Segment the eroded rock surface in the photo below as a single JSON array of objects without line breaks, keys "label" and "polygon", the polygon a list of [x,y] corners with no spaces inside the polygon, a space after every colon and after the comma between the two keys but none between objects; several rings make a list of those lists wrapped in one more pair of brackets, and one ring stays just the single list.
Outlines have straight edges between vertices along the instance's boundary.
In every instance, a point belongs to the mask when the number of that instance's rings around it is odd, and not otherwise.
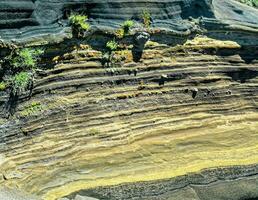
[{"label": "eroded rock surface", "polygon": [[189,35],[196,31],[195,26],[189,19],[201,17],[199,25],[212,30],[224,29],[250,29],[257,28],[258,15],[258,11],[233,0],[168,0],[160,1],[152,0],[147,2],[138,0],[130,1],[119,0],[115,1],[91,0],[70,0],[66,1],[60,0],[36,0],[10,1],[0,0],[0,16],[2,16],[0,23],[0,37],[5,40],[11,40],[16,43],[35,42],[39,43],[50,42],[57,42],[71,36],[71,31],[68,27],[67,19],[71,12],[82,12],[88,15],[93,29],[100,29],[105,30],[117,28],[124,20],[129,19],[140,21],[143,10],[148,10],[151,14],[152,22],[152,26],[161,29],[171,32],[172,34]]},{"label": "eroded rock surface", "polygon": [[[243,167],[237,166],[233,168],[205,170],[198,174],[192,174],[168,180],[136,183],[132,184],[123,184],[116,186],[106,187],[102,187],[94,189],[81,191],[79,192],[80,196],[92,195],[100,199],[143,199],[158,200],[163,199],[176,200],[180,199],[189,200],[236,200],[250,200],[258,198],[258,191],[257,187],[258,183],[257,174],[257,166],[249,166],[245,168]],[[76,195],[70,195],[69,199],[75,199],[71,197]]]},{"label": "eroded rock surface", "polygon": [[[102,56],[101,52],[91,49],[73,51],[62,56],[54,68],[38,74],[31,100],[26,100],[26,93],[20,98],[14,117],[2,123],[0,145],[2,157],[1,171],[4,178],[0,183],[11,187],[17,185],[24,191],[49,199],[60,198],[69,194],[86,188],[130,182],[147,181],[177,176],[207,168],[224,166],[256,164],[258,160],[257,153],[257,70],[257,48],[251,54],[235,42],[229,41],[219,41],[203,37],[198,37],[174,48],[149,41],[145,46],[141,60],[137,63],[133,61],[131,50],[116,51],[113,56],[126,58],[107,68],[101,65]],[[41,108],[31,113],[30,106],[32,102],[40,102]],[[161,77],[165,77],[163,85],[159,84]],[[5,95],[3,94],[0,101],[5,102]],[[137,75],[132,73],[137,68]],[[250,62],[244,61],[247,56]],[[3,102],[2,109],[7,104]]]},{"label": "eroded rock surface", "polygon": [[[0,27],[1,45],[6,49],[22,44],[31,45],[46,44],[44,70],[37,70],[33,91],[21,94],[13,103],[7,90],[0,93],[0,186],[17,189],[47,200],[83,198],[112,199],[226,199],[239,200],[257,198],[258,130],[257,100],[258,96],[258,30],[257,25],[258,11],[232,0],[209,0],[119,1],[76,0],[72,1],[5,1],[1,0],[0,5]],[[140,24],[139,16],[146,7],[152,15],[152,26],[149,30],[141,28],[132,30],[132,34],[118,41],[124,46],[112,53],[113,60],[107,65],[103,65],[105,43],[114,37],[108,30],[114,30],[126,19],[133,19]],[[70,12],[82,10],[89,16],[92,31],[83,39],[71,38],[71,29],[66,21]],[[135,49],[142,49],[139,57],[135,60]],[[10,115],[10,107],[15,111]],[[37,109],[31,107],[36,103]]]}]

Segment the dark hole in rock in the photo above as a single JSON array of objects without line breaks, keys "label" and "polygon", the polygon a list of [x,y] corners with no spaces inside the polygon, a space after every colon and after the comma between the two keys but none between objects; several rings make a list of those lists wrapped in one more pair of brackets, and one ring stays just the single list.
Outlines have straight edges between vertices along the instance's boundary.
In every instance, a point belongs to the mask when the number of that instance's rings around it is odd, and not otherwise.
[{"label": "dark hole in rock", "polygon": [[191,91],[192,93],[192,97],[193,99],[196,98],[197,95],[199,90],[197,88],[193,88]]},{"label": "dark hole in rock", "polygon": [[243,14],[243,11],[238,9],[234,9],[234,12],[241,15]]},{"label": "dark hole in rock", "polygon": [[221,80],[221,78],[214,78],[212,79],[208,79],[200,81],[200,83],[205,83],[205,84],[217,82]]},{"label": "dark hole in rock", "polygon": [[240,69],[239,71],[227,72],[226,74],[232,78],[232,80],[242,83],[244,83],[249,80],[257,77],[258,75],[258,71],[256,71],[248,69]]},{"label": "dark hole in rock", "polygon": [[122,85],[120,84],[126,83],[126,80],[119,79],[121,80],[117,80],[115,81],[117,85]]},{"label": "dark hole in rock", "polygon": [[242,45],[241,50],[239,54],[243,61],[244,59],[245,63],[249,64],[258,59],[258,51],[257,47],[253,46],[243,46]]}]

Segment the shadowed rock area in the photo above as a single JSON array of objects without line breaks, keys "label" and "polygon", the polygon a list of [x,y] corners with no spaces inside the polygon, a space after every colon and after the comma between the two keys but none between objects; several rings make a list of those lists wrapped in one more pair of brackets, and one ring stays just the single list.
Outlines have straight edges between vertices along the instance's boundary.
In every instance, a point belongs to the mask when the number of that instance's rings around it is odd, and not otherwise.
[{"label": "shadowed rock area", "polygon": [[[23,91],[18,95],[13,95],[10,86],[0,88],[0,199],[13,200],[84,200],[98,199],[105,200],[131,199],[164,200],[253,200],[258,198],[257,166],[258,162],[258,44],[258,10],[233,0],[150,0],[146,1],[136,0],[131,1],[119,0],[24,0],[18,1],[0,0],[0,84],[4,79],[4,72],[5,57],[16,48],[39,47],[43,48],[44,52],[37,68],[33,69],[34,75],[30,89]],[[72,13],[83,13],[89,17],[90,30],[85,32],[81,38],[76,38],[68,19]],[[126,36],[117,39],[117,30],[124,21],[130,19],[135,23]],[[142,14],[145,9],[150,13],[150,27],[144,27]],[[106,42],[116,40],[118,47],[111,52],[107,51]]]}]

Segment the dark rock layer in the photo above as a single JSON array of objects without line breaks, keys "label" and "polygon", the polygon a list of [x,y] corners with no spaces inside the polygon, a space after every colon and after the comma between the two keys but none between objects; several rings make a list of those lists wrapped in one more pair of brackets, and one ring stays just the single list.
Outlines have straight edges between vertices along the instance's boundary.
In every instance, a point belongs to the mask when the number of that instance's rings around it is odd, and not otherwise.
[{"label": "dark rock layer", "polygon": [[235,166],[237,167],[215,169],[209,170],[204,170],[199,173],[194,174],[190,174],[167,180],[154,181],[129,184],[124,184],[116,186],[106,187],[101,187],[89,190],[84,190],[71,195],[67,198],[72,199],[77,195],[94,197],[101,200],[125,200],[129,199],[138,200],[253,200],[258,199],[258,166],[245,166],[247,167]]},{"label": "dark rock layer", "polygon": [[29,41],[53,42],[57,42],[66,37],[70,37],[71,30],[68,27],[67,19],[70,13],[75,12],[82,12],[89,16],[89,20],[93,31],[99,28],[104,29],[110,29],[118,27],[124,20],[131,19],[141,22],[141,14],[143,10],[147,10],[151,13],[152,21],[152,27],[163,29],[175,34],[188,35],[196,31],[196,24],[190,21],[189,18],[202,18],[199,25],[210,30],[227,29],[225,28],[236,30],[238,29],[257,28],[258,14],[257,10],[244,5],[232,0],[164,0],[160,1],[152,0],[147,2],[138,0],[131,1],[117,0],[113,1],[93,0],[71,0],[67,1],[59,0],[40,0],[32,1],[28,0],[18,1],[14,1],[0,0],[0,37],[5,40],[12,40],[19,43]]}]

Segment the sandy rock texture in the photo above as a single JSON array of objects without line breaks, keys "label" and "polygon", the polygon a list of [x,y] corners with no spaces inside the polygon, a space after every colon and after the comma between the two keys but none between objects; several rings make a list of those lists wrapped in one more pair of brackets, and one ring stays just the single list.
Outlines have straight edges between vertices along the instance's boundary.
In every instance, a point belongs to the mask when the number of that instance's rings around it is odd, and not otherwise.
[{"label": "sandy rock texture", "polygon": [[[0,91],[0,187],[0,195],[16,200],[29,199],[26,195],[34,195],[38,198],[47,200],[64,199],[99,199],[112,200],[117,199],[184,200],[252,200],[258,198],[257,166],[258,162],[258,43],[258,10],[232,0],[163,0],[135,1],[116,0],[112,1],[96,0],[68,0],[2,1],[0,3],[0,59],[7,49],[16,47],[44,45],[45,54],[36,73],[33,89],[22,93],[14,102],[10,97],[9,91]],[[77,39],[72,37],[67,18],[70,12],[83,11],[88,15],[91,29],[83,38]],[[112,60],[107,62],[105,44],[114,38],[114,32],[125,19],[133,19],[137,25],[127,37],[118,40],[119,48],[112,53]],[[152,24],[149,29],[143,28],[139,16],[146,7],[152,15]]]}]

